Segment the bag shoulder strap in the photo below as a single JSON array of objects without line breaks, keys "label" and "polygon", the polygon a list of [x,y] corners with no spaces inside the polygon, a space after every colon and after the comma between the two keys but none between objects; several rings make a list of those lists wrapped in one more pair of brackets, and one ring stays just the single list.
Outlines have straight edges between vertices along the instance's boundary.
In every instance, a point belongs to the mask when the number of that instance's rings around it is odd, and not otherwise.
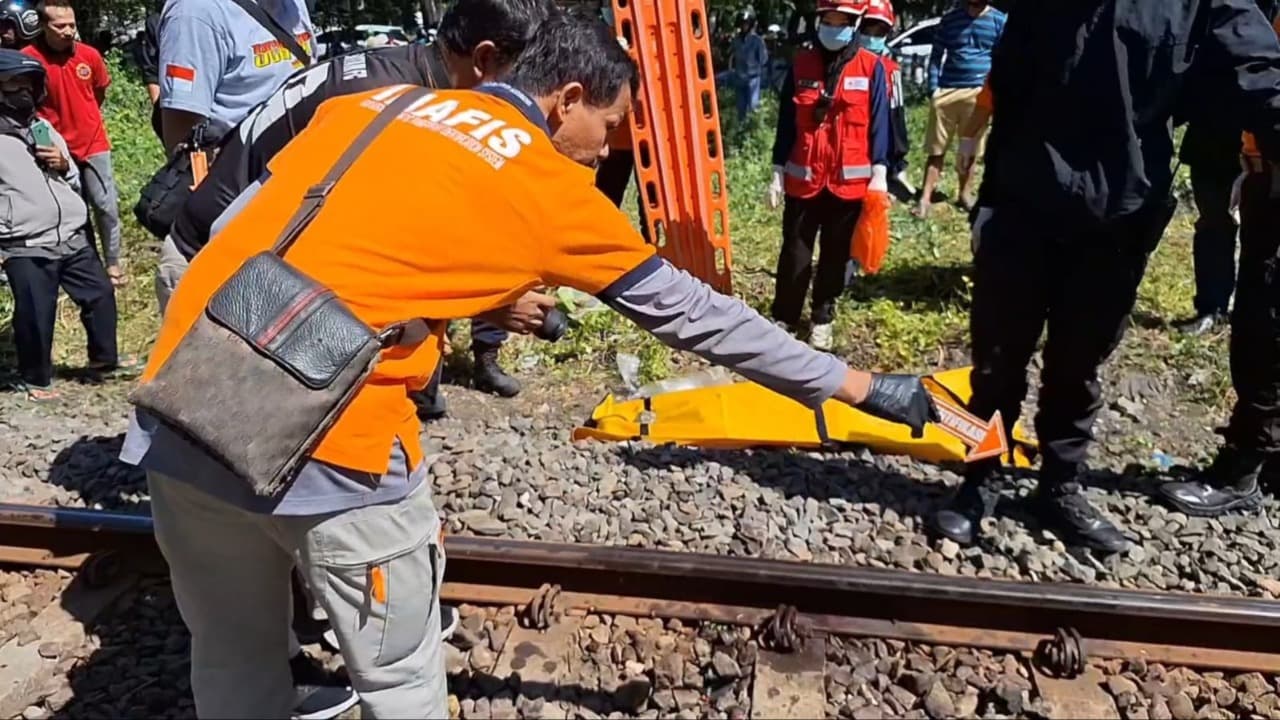
[{"label": "bag shoulder strap", "polygon": [[295,37],[254,0],[232,0],[268,31],[305,66],[311,65],[311,57],[301,46]]},{"label": "bag shoulder strap", "polygon": [[294,243],[319,212],[329,194],[340,179],[378,135],[405,110],[428,92],[427,88],[417,87],[407,91],[385,106],[349,145],[335,162],[320,182],[310,187],[304,195],[300,205],[282,231],[272,248],[272,252],[282,257]]},{"label": "bag shoulder strap", "polygon": [[426,46],[426,72],[430,88],[444,89],[450,87],[451,83],[449,78],[448,69],[445,63],[441,46],[435,41]]},{"label": "bag shoulder strap", "polygon": [[[321,181],[307,190],[299,207],[286,225],[272,248],[272,252],[281,258],[294,243],[319,212],[329,194],[339,180],[377,136],[404,111],[430,91],[424,87],[416,87],[407,91],[385,106],[351,143],[329,170]],[[413,319],[391,324],[378,334],[382,347],[401,346],[415,346],[423,341],[431,332],[429,324],[424,319]]]}]

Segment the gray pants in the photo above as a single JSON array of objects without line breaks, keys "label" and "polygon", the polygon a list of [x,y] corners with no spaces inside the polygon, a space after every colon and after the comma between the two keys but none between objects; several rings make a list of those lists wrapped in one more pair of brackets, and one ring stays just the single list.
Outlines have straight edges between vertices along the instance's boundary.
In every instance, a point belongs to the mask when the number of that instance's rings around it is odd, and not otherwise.
[{"label": "gray pants", "polygon": [[118,204],[117,188],[114,178],[110,151],[89,156],[84,162],[78,163],[83,193],[87,203],[92,210],[99,239],[102,244],[104,263],[110,265],[118,261],[121,251],[121,235]]},{"label": "gray pants", "polygon": [[363,718],[443,718],[449,716],[439,610],[439,593],[444,567],[443,551],[438,542],[440,523],[426,482],[402,501],[320,516],[287,517],[249,513],[217,499],[181,481],[148,472],[156,539],[167,561],[176,603],[191,636],[191,685],[199,718],[288,718],[294,699],[288,663],[288,634],[291,600],[290,572],[295,563],[326,613],[337,635],[354,689],[361,695]]},{"label": "gray pants", "polygon": [[170,236],[166,236],[161,246],[155,278],[155,288],[160,311],[162,317],[175,288],[189,266],[188,262],[178,249],[175,243]]}]

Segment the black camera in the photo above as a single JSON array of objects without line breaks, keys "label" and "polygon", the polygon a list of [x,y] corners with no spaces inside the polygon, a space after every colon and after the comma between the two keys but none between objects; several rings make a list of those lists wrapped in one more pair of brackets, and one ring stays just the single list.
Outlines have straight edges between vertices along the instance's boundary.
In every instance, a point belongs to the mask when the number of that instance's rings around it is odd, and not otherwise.
[{"label": "black camera", "polygon": [[568,320],[565,314],[557,308],[552,308],[546,312],[543,324],[535,333],[536,337],[549,342],[556,342],[564,335],[568,328]]}]

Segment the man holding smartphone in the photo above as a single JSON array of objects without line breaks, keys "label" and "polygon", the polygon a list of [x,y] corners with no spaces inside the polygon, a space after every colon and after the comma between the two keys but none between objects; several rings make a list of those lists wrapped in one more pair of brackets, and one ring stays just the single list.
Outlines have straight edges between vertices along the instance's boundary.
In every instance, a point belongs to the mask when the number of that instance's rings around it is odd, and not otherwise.
[{"label": "man holding smartphone", "polygon": [[0,226],[0,258],[14,297],[13,331],[21,380],[19,387],[35,402],[55,399],[51,354],[59,287],[63,288],[77,305],[88,336],[89,369],[107,373],[119,367],[116,333],[116,306],[111,283],[88,237],[88,209],[79,191],[79,174],[63,138],[45,121],[36,117],[36,109],[46,93],[47,77],[42,63],[12,49],[0,49],[0,194],[9,206],[9,221]]}]

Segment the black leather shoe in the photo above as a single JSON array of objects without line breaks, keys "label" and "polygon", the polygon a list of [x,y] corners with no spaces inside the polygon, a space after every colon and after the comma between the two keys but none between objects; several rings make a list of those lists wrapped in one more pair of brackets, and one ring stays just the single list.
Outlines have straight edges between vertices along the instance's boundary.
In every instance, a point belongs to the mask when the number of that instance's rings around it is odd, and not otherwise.
[{"label": "black leather shoe", "polygon": [[1238,510],[1249,510],[1257,507],[1263,501],[1259,485],[1259,475],[1262,470],[1265,458],[1261,453],[1241,450],[1231,446],[1224,446],[1208,468],[1190,481],[1166,483],[1159,488],[1159,493],[1163,500],[1176,509],[1189,515],[1211,517]]},{"label": "black leather shoe", "polygon": [[519,381],[505,372],[498,362],[498,348],[478,348],[474,355],[474,373],[473,378],[476,389],[506,398],[514,397],[521,391],[521,385]]},{"label": "black leather shoe", "polygon": [[934,514],[931,520],[931,528],[936,534],[949,539],[962,546],[972,545],[979,530],[981,520],[993,514],[999,498],[998,490],[993,480],[994,472],[979,470],[967,474],[966,479],[948,505]]},{"label": "black leather shoe", "polygon": [[1203,313],[1192,318],[1175,324],[1176,329],[1182,333],[1194,336],[1198,336],[1204,334],[1225,323],[1226,319],[1226,315],[1222,313]]},{"label": "black leather shoe", "polygon": [[1078,483],[1071,482],[1046,487],[1042,484],[1033,494],[1031,500],[1043,522],[1060,536],[1064,543],[1110,554],[1126,550],[1131,542],[1099,511],[1089,502]]},{"label": "black leather shoe", "polygon": [[426,390],[410,393],[409,397],[415,406],[417,415],[422,421],[429,421],[441,419],[447,415],[447,401],[442,391],[436,386],[434,394]]}]

